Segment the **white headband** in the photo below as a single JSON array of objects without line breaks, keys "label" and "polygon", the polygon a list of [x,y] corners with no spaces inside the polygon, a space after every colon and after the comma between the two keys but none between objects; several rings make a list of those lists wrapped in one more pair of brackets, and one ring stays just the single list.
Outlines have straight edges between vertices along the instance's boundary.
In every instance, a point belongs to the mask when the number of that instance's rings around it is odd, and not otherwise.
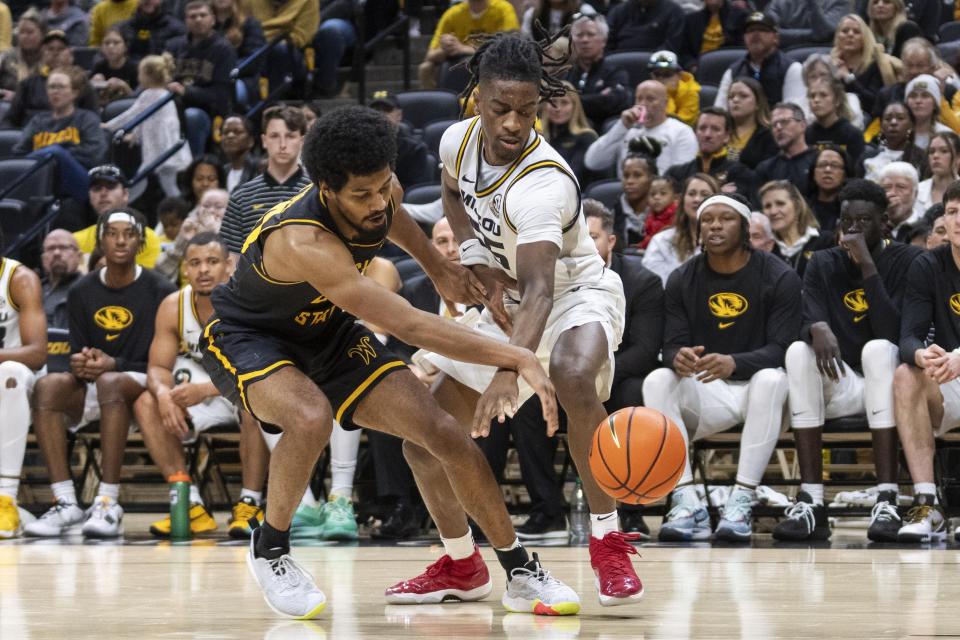
[{"label": "white headband", "polygon": [[135,217],[128,213],[119,211],[111,214],[109,216],[104,222],[100,229],[100,238],[101,240],[107,228],[111,223],[120,222],[124,222],[129,224],[140,232],[140,228]]},{"label": "white headband", "polygon": [[718,204],[721,204],[729,207],[746,219],[749,224],[751,217],[751,212],[748,206],[728,196],[721,194],[717,194],[706,199],[699,207],[697,211],[697,219],[699,219],[707,207]]}]

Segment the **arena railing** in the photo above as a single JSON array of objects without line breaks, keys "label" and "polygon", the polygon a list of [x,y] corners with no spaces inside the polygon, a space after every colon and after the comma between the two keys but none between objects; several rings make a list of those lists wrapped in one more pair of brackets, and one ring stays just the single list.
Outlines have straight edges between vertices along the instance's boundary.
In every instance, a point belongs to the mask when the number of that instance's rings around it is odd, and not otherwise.
[{"label": "arena railing", "polygon": [[[273,49],[283,42],[289,42],[289,36],[284,33],[275,37],[269,42],[261,46],[241,61],[230,73],[230,78],[233,83],[251,74],[247,73],[256,66],[260,65]],[[244,116],[249,119],[253,119],[260,111],[290,88],[293,83],[293,75],[288,73],[284,77],[279,86],[269,88],[269,93],[245,112]]]},{"label": "arena railing", "polygon": [[[124,136],[136,129],[166,105],[176,99],[177,95],[167,90],[165,95],[116,131],[111,138],[114,151],[123,142]],[[172,145],[145,167],[141,169],[131,178],[126,182],[128,187],[135,185],[147,177],[176,153],[186,144],[186,139],[181,135],[180,139]]]},{"label": "arena railing", "polygon": [[362,44],[354,47],[352,69],[354,78],[357,84],[357,99],[359,104],[366,104],[366,65],[369,55],[388,38],[394,37],[398,38],[403,58],[403,86],[405,91],[409,91],[411,87],[411,47],[409,33],[409,18],[402,14],[391,24],[367,39],[366,28],[365,10],[366,0],[358,0],[355,4],[355,23],[357,27],[357,42]]}]

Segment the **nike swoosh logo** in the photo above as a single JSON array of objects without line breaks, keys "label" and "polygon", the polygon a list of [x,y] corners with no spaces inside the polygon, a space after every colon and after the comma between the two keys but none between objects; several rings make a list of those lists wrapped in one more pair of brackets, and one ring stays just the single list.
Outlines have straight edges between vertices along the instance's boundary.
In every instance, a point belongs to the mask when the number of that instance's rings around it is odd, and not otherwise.
[{"label": "nike swoosh logo", "polygon": [[791,415],[793,416],[797,416],[802,414],[804,412],[792,412]]},{"label": "nike swoosh logo", "polygon": [[724,323],[722,322],[718,324],[720,330],[725,329],[735,324],[735,321],[733,321]]},{"label": "nike swoosh logo", "polygon": [[871,415],[876,415],[884,411],[885,410],[872,410],[871,413]]},{"label": "nike swoosh logo", "polygon": [[466,183],[473,184],[474,182],[474,181],[466,177],[464,177],[463,176],[462,181]]},{"label": "nike swoosh logo", "polygon": [[609,514],[605,516],[598,516],[597,519],[599,521],[604,521],[610,518],[615,516],[617,514],[613,513],[615,514]]},{"label": "nike swoosh logo", "polygon": [[854,317],[853,320],[854,323],[858,323],[862,321],[866,316],[866,314],[862,314]]},{"label": "nike swoosh logo", "polygon": [[108,334],[107,336],[106,334],[106,338],[107,342],[116,340],[119,336],[121,334]]}]

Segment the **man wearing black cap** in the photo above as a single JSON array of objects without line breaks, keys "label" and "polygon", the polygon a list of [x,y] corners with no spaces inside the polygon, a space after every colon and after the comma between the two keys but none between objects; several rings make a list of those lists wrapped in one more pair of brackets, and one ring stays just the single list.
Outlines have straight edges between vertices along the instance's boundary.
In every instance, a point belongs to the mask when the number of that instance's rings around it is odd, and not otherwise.
[{"label": "man wearing black cap", "polygon": [[780,51],[780,37],[777,21],[772,17],[756,11],[748,17],[745,26],[744,42],[748,52],[745,57],[731,66],[723,75],[714,105],[727,109],[727,98],[729,89],[734,79],[744,76],[753,77],[762,85],[769,105],[781,102],[795,102],[804,98],[806,91],[802,76],[802,64],[792,61]]},{"label": "man wearing black cap", "polygon": [[[72,211],[66,214],[72,219],[95,220],[105,212],[115,208],[127,206],[129,194],[125,184],[125,178],[121,170],[115,165],[108,164],[98,166],[90,170],[88,174],[90,180],[89,199],[83,212]],[[135,257],[138,265],[152,269],[160,253],[160,242],[153,229],[147,228],[145,232],[145,244]],[[82,268],[86,268],[88,259],[97,247],[96,225],[92,225],[74,233],[83,258],[81,262]]]},{"label": "man wearing black cap", "polygon": [[[36,73],[26,78],[19,83],[9,110],[4,119],[5,126],[13,128],[22,128],[35,113],[50,109],[46,84],[47,77],[52,70],[68,67],[74,64],[73,54],[66,34],[59,30],[51,30],[44,36],[41,51],[41,65]],[[87,84],[77,98],[76,107],[96,112],[99,107],[98,99],[93,89]]]},{"label": "man wearing black cap", "polygon": [[411,133],[407,125],[403,124],[403,112],[395,96],[385,91],[375,93],[373,99],[368,106],[385,114],[387,118],[397,126],[397,154],[395,174],[404,188],[417,184],[434,181],[438,162],[437,158],[431,155],[425,143]]}]

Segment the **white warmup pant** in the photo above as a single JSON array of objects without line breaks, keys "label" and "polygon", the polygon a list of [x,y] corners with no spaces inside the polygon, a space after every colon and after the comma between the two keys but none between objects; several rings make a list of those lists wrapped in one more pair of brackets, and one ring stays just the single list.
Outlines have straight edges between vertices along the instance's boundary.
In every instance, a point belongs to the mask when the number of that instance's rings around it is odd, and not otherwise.
[{"label": "white warmup pant", "polygon": [[886,340],[876,339],[866,343],[861,351],[862,376],[844,362],[845,372],[837,383],[819,373],[813,348],[803,341],[794,342],[786,351],[786,367],[789,389],[790,422],[793,429],[813,428],[822,426],[825,420],[865,413],[870,429],[883,429],[896,427],[893,400],[893,376],[899,361],[898,347]]},{"label": "white warmup pant", "polygon": [[[741,438],[737,483],[749,486],[758,486],[777,442],[784,420],[784,410],[788,388],[786,375],[782,369],[763,369],[754,374],[749,381],[730,381],[718,380],[705,384],[692,377],[682,378],[669,368],[660,368],[648,375],[643,385],[643,397],[647,407],[658,410],[679,425],[688,444],[691,431],[695,440],[728,430],[742,422],[744,426]],[[689,483],[694,480],[689,458],[679,483]]]},{"label": "white warmup pant", "polygon": [[935,436],[939,437],[955,429],[960,428],[960,378],[938,386],[943,397],[943,410],[944,414],[939,427],[935,431]]},{"label": "white warmup pant", "polygon": [[15,497],[17,483],[21,475],[27,436],[31,420],[30,399],[36,378],[36,374],[26,366],[18,362],[8,361],[0,363],[0,434],[0,484],[8,483]]}]

